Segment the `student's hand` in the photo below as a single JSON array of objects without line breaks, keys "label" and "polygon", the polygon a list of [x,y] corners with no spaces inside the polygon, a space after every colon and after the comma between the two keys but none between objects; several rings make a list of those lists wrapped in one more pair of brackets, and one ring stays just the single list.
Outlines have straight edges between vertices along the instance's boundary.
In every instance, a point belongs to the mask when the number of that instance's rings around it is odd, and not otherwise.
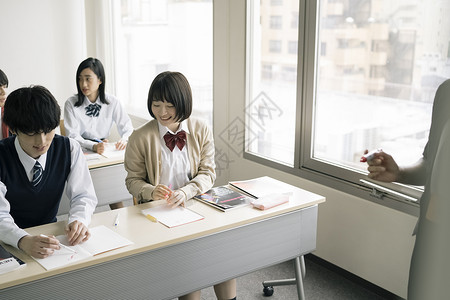
[{"label": "student's hand", "polygon": [[168,205],[174,208],[180,205],[185,205],[185,200],[186,196],[185,195],[182,191],[178,190],[174,191],[173,191],[170,196],[167,200]]},{"label": "student's hand", "polygon": [[100,143],[94,144],[93,149],[93,151],[99,154],[102,154],[105,150],[105,143],[104,142]]},{"label": "student's hand", "polygon": [[[382,151],[376,153],[373,159],[367,162],[369,166],[368,166],[367,170],[369,171],[368,177],[380,181],[387,182],[391,182],[398,181],[400,170],[397,164],[392,156]],[[364,154],[368,153],[368,150],[365,150]]]},{"label": "student's hand", "polygon": [[78,221],[73,221],[73,222],[67,225],[65,229],[66,233],[69,243],[73,246],[88,240],[90,237],[90,233],[88,229],[82,222]]},{"label": "student's hand", "polygon": [[168,187],[162,184],[160,184],[156,186],[152,193],[152,199],[155,200],[167,200],[170,196],[172,194],[172,190]]},{"label": "student's hand", "polygon": [[27,254],[36,258],[45,258],[49,256],[54,253],[54,250],[60,249],[59,242],[54,236],[43,237],[41,236],[34,236],[28,235],[23,237],[19,240],[18,247]]},{"label": "student's hand", "polygon": [[124,150],[126,148],[127,142],[122,140],[119,140],[115,145],[116,149],[119,150]]}]

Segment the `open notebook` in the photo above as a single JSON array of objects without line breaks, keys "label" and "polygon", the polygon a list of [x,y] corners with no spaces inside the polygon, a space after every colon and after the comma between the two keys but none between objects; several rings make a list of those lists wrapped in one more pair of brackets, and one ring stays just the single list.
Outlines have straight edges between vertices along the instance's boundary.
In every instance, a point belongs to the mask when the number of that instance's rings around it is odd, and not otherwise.
[{"label": "open notebook", "polygon": [[[47,270],[49,270],[69,264],[95,255],[119,248],[133,244],[132,242],[110,229],[103,225],[101,225],[90,229],[91,236],[89,240],[81,244],[74,246],[67,246],[76,252],[73,252],[68,249],[62,247],[47,258],[41,259],[32,257]],[[55,236],[63,245],[69,245],[66,235]]]}]

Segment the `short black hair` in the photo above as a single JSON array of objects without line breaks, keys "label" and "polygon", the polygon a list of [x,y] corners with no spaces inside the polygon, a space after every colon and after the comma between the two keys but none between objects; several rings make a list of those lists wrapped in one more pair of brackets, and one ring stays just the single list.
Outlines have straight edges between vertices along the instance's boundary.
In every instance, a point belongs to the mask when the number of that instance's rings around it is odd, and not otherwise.
[{"label": "short black hair", "polygon": [[61,110],[56,100],[49,90],[42,86],[36,85],[17,89],[9,94],[5,103],[4,122],[9,127],[12,132],[20,132],[29,134],[42,133],[40,132],[48,133],[55,129],[60,123]]},{"label": "short black hair", "polygon": [[84,69],[88,68],[94,72],[102,83],[100,85],[98,89],[99,93],[99,98],[102,103],[108,104],[110,103],[106,100],[105,93],[105,83],[106,83],[104,67],[101,61],[95,58],[89,57],[80,63],[76,73],[76,83],[78,94],[78,99],[74,106],[81,106],[84,100],[84,94],[83,94],[79,84],[79,77],[81,73]]},{"label": "short black hair", "polygon": [[5,73],[0,69],[0,86],[4,86],[8,87],[9,83],[8,79]]},{"label": "short black hair", "polygon": [[176,117],[178,123],[190,117],[192,110],[192,92],[188,81],[182,73],[166,71],[156,76],[151,85],[149,91],[147,104],[150,115],[155,118],[151,108],[153,101],[166,101],[174,105],[176,112]]}]

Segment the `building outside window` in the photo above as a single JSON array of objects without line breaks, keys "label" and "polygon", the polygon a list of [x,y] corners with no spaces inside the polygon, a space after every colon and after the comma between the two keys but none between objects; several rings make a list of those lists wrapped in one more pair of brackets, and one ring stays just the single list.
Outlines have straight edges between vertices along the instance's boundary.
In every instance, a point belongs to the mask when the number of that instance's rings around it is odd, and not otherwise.
[{"label": "building outside window", "polygon": [[[252,38],[247,41],[247,58],[250,62],[247,72],[248,81],[247,118],[248,131],[246,153],[296,169],[308,170],[357,184],[366,172],[367,165],[358,162],[365,148],[370,150],[380,148],[393,155],[399,164],[412,164],[420,158],[428,137],[433,99],[437,86],[450,76],[449,46],[450,34],[450,19],[445,16],[450,9],[450,1],[417,1],[401,0],[393,2],[374,0],[320,0],[303,2],[301,8],[298,0],[285,0],[282,7],[273,6],[271,1],[258,1],[248,0],[248,13],[252,20],[247,30]],[[300,15],[298,29],[276,33],[264,22],[270,14],[294,14]],[[283,51],[275,52],[274,40],[288,46],[288,53],[292,54],[294,47],[292,43],[297,43],[297,55],[287,55]],[[266,76],[268,64],[272,66],[272,77]],[[298,40],[298,30],[305,33],[304,40]],[[265,46],[268,42],[271,46],[267,52]],[[297,78],[293,82],[287,78]]]}]

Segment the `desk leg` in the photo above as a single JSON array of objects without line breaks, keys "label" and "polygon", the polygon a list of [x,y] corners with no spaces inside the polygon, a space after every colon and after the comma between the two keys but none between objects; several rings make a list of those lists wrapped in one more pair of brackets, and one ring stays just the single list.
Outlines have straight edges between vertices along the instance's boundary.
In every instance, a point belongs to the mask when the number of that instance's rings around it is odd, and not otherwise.
[{"label": "desk leg", "polygon": [[300,258],[300,262],[301,270],[302,278],[304,279],[306,275],[306,269],[305,262],[303,254]]},{"label": "desk leg", "polygon": [[[305,297],[303,283],[303,274],[301,268],[302,267],[301,264],[300,259],[304,259],[302,255],[301,257],[297,257],[294,261],[295,267],[294,266],[296,281],[297,291],[299,300],[305,300]],[[303,266],[304,268],[304,263]]]},{"label": "desk leg", "polygon": [[278,280],[265,281],[263,282],[264,292],[265,296],[271,296],[273,293],[273,286],[292,285],[297,285],[298,300],[305,300],[305,297],[303,283],[303,278],[305,277],[306,271],[304,259],[303,255],[294,259],[294,266],[295,278]]}]

